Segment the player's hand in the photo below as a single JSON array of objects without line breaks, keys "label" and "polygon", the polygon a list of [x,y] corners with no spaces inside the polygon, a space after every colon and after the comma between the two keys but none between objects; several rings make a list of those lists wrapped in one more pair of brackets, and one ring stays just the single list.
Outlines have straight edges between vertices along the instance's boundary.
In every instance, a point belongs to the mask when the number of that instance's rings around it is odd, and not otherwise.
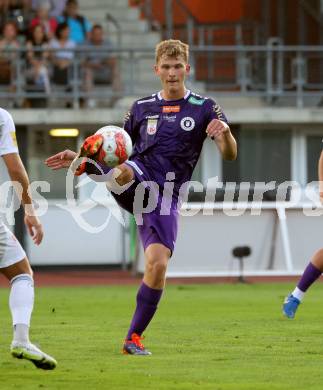
[{"label": "player's hand", "polygon": [[226,122],[217,119],[213,119],[209,124],[207,127],[206,132],[209,137],[214,140],[215,139],[222,135],[227,134],[225,133],[230,133],[230,128]]},{"label": "player's hand", "polygon": [[65,150],[63,151],[58,153],[52,156],[51,156],[45,160],[45,164],[50,168],[54,170],[57,170],[70,167],[70,166],[77,155],[77,153],[73,151],[69,150]]},{"label": "player's hand", "polygon": [[24,221],[27,228],[29,234],[33,240],[36,245],[40,244],[43,238],[43,230],[42,225],[40,221],[37,216],[36,216],[25,214]]}]

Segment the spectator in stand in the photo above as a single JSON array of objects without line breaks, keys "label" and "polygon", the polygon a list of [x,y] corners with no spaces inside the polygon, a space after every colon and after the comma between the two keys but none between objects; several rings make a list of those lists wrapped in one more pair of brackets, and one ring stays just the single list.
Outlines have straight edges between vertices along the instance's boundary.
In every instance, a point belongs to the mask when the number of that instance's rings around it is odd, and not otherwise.
[{"label": "spectator in stand", "polygon": [[67,0],[64,14],[58,18],[59,23],[63,22],[67,23],[70,29],[70,34],[69,38],[77,44],[84,44],[84,42],[90,38],[89,35],[90,35],[91,25],[89,21],[83,16],[78,14],[78,4],[77,0]]},{"label": "spectator in stand", "polygon": [[26,34],[29,24],[32,13],[31,0],[2,0],[3,6],[3,11],[7,16],[7,21],[13,21],[16,23],[19,33]]},{"label": "spectator in stand", "polygon": [[16,24],[13,22],[9,21],[4,24],[2,36],[4,37],[0,41],[0,84],[7,84],[12,86],[10,88],[12,92],[14,89],[13,83],[15,72],[15,62],[20,54],[11,50],[15,49],[19,49],[20,45],[17,39],[18,30]]},{"label": "spectator in stand", "polygon": [[55,35],[56,35],[56,39],[53,39],[50,43],[50,48],[56,50],[51,53],[52,62],[54,66],[53,73],[53,81],[58,84],[68,84],[69,78],[69,71],[71,67],[74,56],[74,50],[76,46],[75,42],[69,38],[70,32],[69,27],[67,23],[60,23],[57,27]]},{"label": "spectator in stand", "polygon": [[2,31],[5,23],[6,22],[7,14],[7,1],[5,0],[0,0],[0,31]]},{"label": "spectator in stand", "polygon": [[[118,70],[117,61],[114,55],[108,52],[114,47],[111,42],[104,39],[104,32],[101,25],[98,24],[93,26],[87,46],[93,47],[93,51],[86,52],[86,58],[84,64],[84,87],[86,92],[91,92],[95,84],[111,84],[115,93],[120,91],[120,79]],[[96,103],[91,97],[87,102],[88,107],[94,107]]]},{"label": "spectator in stand", "polygon": [[57,20],[53,17],[49,17],[49,13],[51,6],[50,2],[47,0],[42,0],[44,1],[40,2],[36,11],[36,15],[32,20],[30,26],[32,28],[37,25],[41,25],[45,31],[46,35],[49,40],[53,38],[57,27]]},{"label": "spectator in stand", "polygon": [[[42,25],[38,24],[33,27],[31,32],[30,39],[27,41],[26,46],[28,50],[27,53],[27,78],[32,81],[32,84],[43,90],[48,94],[50,93],[50,88],[48,66],[49,54],[48,47],[49,49],[48,40],[45,31]],[[41,49],[41,51],[37,51],[37,49]]]},{"label": "spectator in stand", "polygon": [[[66,0],[47,0],[50,4],[51,9],[49,14],[50,14],[51,17],[57,18],[62,15],[65,9],[66,4]],[[32,9],[36,11],[39,6],[39,4],[44,0],[32,0]]]},{"label": "spectator in stand", "polygon": [[50,14],[53,17],[57,18],[62,15],[65,9],[66,5],[66,0],[51,0],[52,2],[52,8]]}]

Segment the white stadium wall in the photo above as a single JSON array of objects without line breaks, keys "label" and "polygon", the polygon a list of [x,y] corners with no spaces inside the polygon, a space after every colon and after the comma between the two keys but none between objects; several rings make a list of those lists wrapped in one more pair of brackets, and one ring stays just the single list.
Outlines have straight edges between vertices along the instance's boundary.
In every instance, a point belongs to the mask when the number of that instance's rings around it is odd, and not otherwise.
[{"label": "white stadium wall", "polygon": [[[244,275],[289,275],[300,274],[314,252],[323,245],[322,235],[323,223],[323,216],[305,216],[302,208],[286,209],[286,219],[278,219],[276,208],[268,204],[266,208],[262,209],[260,215],[251,215],[250,207],[241,216],[231,216],[229,208],[220,206],[213,210],[214,214],[206,216],[202,211],[193,216],[181,216],[179,224],[179,233],[176,247],[168,269],[168,277],[191,276],[234,276],[239,275],[239,264],[232,254],[232,249],[237,246],[249,246],[252,254],[244,259]],[[141,250],[138,269],[141,273],[144,268],[144,258]],[[323,208],[316,210],[319,214],[323,215]]]}]

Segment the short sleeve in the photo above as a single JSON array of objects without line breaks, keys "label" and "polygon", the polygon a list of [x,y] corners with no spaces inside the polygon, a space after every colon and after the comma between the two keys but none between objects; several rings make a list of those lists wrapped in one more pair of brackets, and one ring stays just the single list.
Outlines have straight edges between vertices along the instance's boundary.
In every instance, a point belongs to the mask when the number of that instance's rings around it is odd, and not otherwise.
[{"label": "short sleeve", "polygon": [[17,144],[15,126],[12,117],[7,111],[3,110],[1,111],[0,136],[0,156],[5,155],[11,153],[18,153],[18,148]]},{"label": "short sleeve", "polygon": [[225,122],[228,123],[228,120],[225,114],[219,104],[218,104],[212,99],[208,99],[206,103],[207,103],[207,113],[208,119],[207,124],[211,122],[213,119],[217,119]]}]

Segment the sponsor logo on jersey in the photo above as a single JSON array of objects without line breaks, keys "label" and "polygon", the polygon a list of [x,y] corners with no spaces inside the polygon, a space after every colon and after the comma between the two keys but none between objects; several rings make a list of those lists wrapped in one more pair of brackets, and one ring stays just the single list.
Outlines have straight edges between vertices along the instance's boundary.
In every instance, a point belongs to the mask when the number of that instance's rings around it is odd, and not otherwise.
[{"label": "sponsor logo on jersey", "polygon": [[146,119],[158,119],[159,117],[158,113],[157,115],[150,115],[146,116]]},{"label": "sponsor logo on jersey", "polygon": [[223,113],[221,108],[218,104],[214,104],[213,106],[213,110],[216,114],[219,120],[221,120],[226,121]]},{"label": "sponsor logo on jersey", "polygon": [[181,128],[186,131],[190,131],[194,129],[195,125],[195,122],[193,118],[189,117],[183,117],[180,123]]},{"label": "sponsor logo on jersey", "polygon": [[188,101],[192,104],[197,105],[203,105],[203,104],[205,100],[206,99],[196,99],[195,97],[191,96]]},{"label": "sponsor logo on jersey", "polygon": [[180,106],[178,105],[176,106],[163,106],[163,108],[162,112],[165,113],[176,113],[180,112]]},{"label": "sponsor logo on jersey", "polygon": [[147,124],[147,131],[148,135],[154,135],[156,133],[157,129],[157,119],[148,119]]},{"label": "sponsor logo on jersey", "polygon": [[176,118],[176,115],[164,115],[163,118],[165,120],[168,122],[175,122]]},{"label": "sponsor logo on jersey", "polygon": [[14,146],[18,147],[17,146],[17,142],[16,135],[15,131],[11,131],[10,133]]}]

